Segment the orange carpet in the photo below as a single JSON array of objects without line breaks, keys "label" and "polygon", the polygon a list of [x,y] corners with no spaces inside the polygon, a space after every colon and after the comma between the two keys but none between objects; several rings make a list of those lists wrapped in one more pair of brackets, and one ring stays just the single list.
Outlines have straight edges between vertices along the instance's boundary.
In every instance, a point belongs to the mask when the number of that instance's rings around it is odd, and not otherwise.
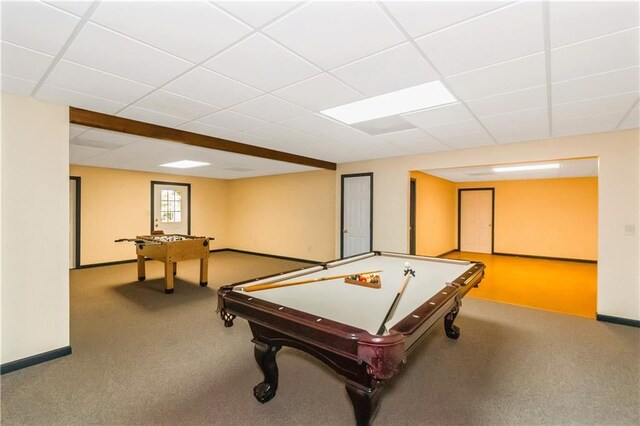
[{"label": "orange carpet", "polygon": [[469,297],[474,297],[580,316],[590,318],[596,318],[597,264],[516,257],[464,252],[454,252],[444,257],[455,259],[464,259],[482,261],[486,266],[486,275],[480,286],[469,293]]}]

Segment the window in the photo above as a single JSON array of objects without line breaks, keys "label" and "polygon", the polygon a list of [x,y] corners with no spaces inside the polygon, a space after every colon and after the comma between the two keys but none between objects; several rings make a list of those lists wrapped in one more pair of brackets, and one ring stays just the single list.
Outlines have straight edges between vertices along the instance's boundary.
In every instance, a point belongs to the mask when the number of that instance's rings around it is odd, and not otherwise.
[{"label": "window", "polygon": [[161,213],[160,218],[162,223],[177,223],[181,222],[181,194],[176,191],[168,189],[161,189]]}]

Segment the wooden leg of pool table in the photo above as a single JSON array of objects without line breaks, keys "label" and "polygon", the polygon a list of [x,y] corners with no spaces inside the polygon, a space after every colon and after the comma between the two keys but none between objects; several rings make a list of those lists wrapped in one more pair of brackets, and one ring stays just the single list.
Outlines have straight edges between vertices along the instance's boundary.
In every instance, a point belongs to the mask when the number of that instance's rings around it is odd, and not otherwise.
[{"label": "wooden leg of pool table", "polygon": [[137,255],[137,260],[138,280],[143,282],[146,278],[145,271],[145,261],[144,256],[140,255]]},{"label": "wooden leg of pool table", "polygon": [[200,259],[200,286],[203,287],[208,285],[208,255],[205,257]]},{"label": "wooden leg of pool table", "polygon": [[165,293],[169,294],[174,292],[174,274],[175,262],[167,262],[169,261],[165,262],[165,278],[166,282]]},{"label": "wooden leg of pool table", "polygon": [[369,426],[372,418],[376,411],[380,398],[380,394],[381,388],[366,389],[356,384],[347,381],[346,386],[347,392],[352,402],[357,426]]},{"label": "wooden leg of pool table", "polygon": [[447,314],[445,316],[444,322],[445,332],[448,338],[457,339],[460,335],[460,330],[458,326],[452,325],[459,311],[459,306],[457,303],[452,310]]},{"label": "wooden leg of pool table", "polygon": [[278,378],[279,374],[276,362],[276,354],[281,348],[281,347],[269,345],[254,339],[255,346],[254,351],[254,355],[257,362],[264,375],[264,381],[254,387],[254,397],[261,403],[265,403],[269,401],[275,396],[278,385]]}]

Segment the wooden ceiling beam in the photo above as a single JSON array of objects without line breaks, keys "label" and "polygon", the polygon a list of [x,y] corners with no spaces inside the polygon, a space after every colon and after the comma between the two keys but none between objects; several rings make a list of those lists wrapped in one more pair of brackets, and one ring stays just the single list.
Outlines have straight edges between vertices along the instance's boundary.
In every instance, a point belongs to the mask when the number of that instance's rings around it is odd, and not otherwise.
[{"label": "wooden ceiling beam", "polygon": [[336,163],[306,157],[218,138],[161,126],[96,112],[70,107],[70,123],[84,126],[125,133],[150,138],[170,141],[179,143],[222,151],[313,167],[331,170],[336,170]]}]

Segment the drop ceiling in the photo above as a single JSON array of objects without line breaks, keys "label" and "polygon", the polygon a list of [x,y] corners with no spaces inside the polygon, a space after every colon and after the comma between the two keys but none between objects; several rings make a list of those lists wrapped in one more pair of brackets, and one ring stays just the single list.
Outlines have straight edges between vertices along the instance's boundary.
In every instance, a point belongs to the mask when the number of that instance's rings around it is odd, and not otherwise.
[{"label": "drop ceiling", "polygon": [[422,172],[448,180],[452,182],[476,182],[489,181],[522,180],[585,177],[598,177],[598,162],[597,158],[584,158],[582,159],[565,159],[561,160],[529,163],[500,164],[499,167],[510,166],[523,166],[547,164],[558,164],[559,168],[543,170],[535,170],[504,172],[497,172],[493,169],[498,166],[494,165],[471,167],[442,169],[422,170]]},{"label": "drop ceiling", "polygon": [[[111,2],[26,1],[2,3],[2,91],[337,163],[626,129],[639,127],[639,5],[637,1],[516,2],[348,1]],[[71,163],[152,171],[162,162],[190,159],[213,163],[206,169],[192,169],[187,174],[227,178],[294,172],[313,169],[309,167],[95,130],[73,126],[70,149]],[[439,79],[457,100],[451,104],[348,126],[325,116],[319,111]]]}]

